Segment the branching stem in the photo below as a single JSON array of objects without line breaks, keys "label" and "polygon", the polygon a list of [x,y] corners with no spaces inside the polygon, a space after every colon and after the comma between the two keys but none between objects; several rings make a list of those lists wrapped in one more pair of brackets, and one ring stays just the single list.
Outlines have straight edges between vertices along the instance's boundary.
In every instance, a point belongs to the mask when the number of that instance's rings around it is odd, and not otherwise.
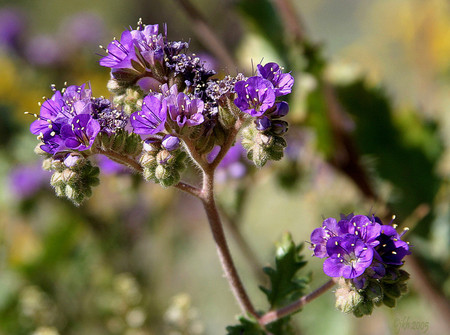
[{"label": "branching stem", "polygon": [[277,310],[271,311],[268,312],[259,318],[259,323],[262,325],[267,325],[291,314],[299,310],[308,303],[315,299],[327,291],[331,288],[336,284],[338,278],[333,278],[317,289],[309,294],[302,297],[290,304]]}]

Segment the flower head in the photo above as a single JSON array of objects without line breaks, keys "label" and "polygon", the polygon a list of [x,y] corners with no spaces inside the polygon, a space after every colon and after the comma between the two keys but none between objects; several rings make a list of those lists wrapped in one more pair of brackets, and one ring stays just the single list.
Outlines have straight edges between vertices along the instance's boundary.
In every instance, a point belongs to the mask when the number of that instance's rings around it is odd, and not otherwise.
[{"label": "flower head", "polygon": [[136,112],[131,115],[130,120],[133,127],[135,133],[143,135],[154,134],[163,131],[165,124],[167,116],[167,105],[165,100],[160,97],[155,96],[151,95],[147,95],[144,99],[141,111]]},{"label": "flower head", "polygon": [[288,73],[283,73],[281,67],[276,63],[268,63],[263,66],[259,63],[257,66],[258,75],[265,79],[269,80],[273,85],[275,89],[275,93],[276,97],[282,96],[291,93],[292,87],[294,83],[294,78]]},{"label": "flower head", "polygon": [[274,106],[275,100],[275,95],[274,88],[271,82],[261,77],[251,77],[244,81],[240,81],[235,84],[235,90],[238,96],[234,101],[235,105],[244,112],[254,117],[262,116],[268,109]]},{"label": "flower head", "polygon": [[363,241],[353,234],[345,234],[347,235],[333,237],[328,240],[326,247],[329,258],[325,260],[323,268],[325,273],[326,274],[331,277],[343,277],[349,279],[355,278],[361,275],[371,265],[373,258],[373,249],[367,246]]},{"label": "flower head", "polygon": [[200,99],[192,99],[184,93],[178,93],[176,96],[172,95],[166,98],[168,111],[170,117],[172,121],[176,122],[176,124],[182,129],[185,125],[189,127],[198,125],[204,122],[204,114],[203,116],[204,102]]}]

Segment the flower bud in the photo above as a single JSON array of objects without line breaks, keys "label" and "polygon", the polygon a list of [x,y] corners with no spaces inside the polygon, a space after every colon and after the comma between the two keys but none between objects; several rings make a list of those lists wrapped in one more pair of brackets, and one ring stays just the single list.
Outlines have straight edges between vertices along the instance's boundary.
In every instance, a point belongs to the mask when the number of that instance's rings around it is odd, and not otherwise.
[{"label": "flower bud", "polygon": [[69,168],[72,169],[76,169],[81,167],[86,163],[86,159],[81,155],[77,153],[71,153],[67,155],[64,160],[64,165]]},{"label": "flower bud", "polygon": [[156,159],[158,165],[167,165],[167,164],[172,162],[173,161],[173,157],[169,151],[167,150],[162,150],[157,154]]},{"label": "flower bud", "polygon": [[336,299],[336,308],[345,313],[349,313],[355,310],[355,309],[363,300],[363,296],[355,290],[351,288],[345,283],[343,287],[342,285],[335,293]]},{"label": "flower bud", "polygon": [[369,300],[365,300],[363,301],[357,305],[353,311],[353,314],[357,317],[362,317],[365,315],[371,315],[374,307],[374,304]]},{"label": "flower bud", "polygon": [[256,118],[254,122],[257,130],[260,131],[264,131],[270,128],[272,124],[271,120],[266,116],[261,116],[263,117]]},{"label": "flower bud", "polygon": [[283,101],[276,104],[276,109],[269,115],[273,118],[279,118],[283,117],[287,115],[289,111],[289,104]]},{"label": "flower bud", "polygon": [[157,162],[156,163],[156,158],[153,154],[148,152],[144,152],[144,154],[140,157],[140,161],[139,162],[141,166],[145,168],[149,168],[153,166],[156,166]]},{"label": "flower bud", "polygon": [[143,144],[143,149],[145,152],[149,152],[156,153],[160,150],[161,145],[161,141],[158,139],[153,138],[149,138],[145,140]]},{"label": "flower bud", "polygon": [[284,121],[278,120],[274,121],[273,121],[271,130],[274,134],[279,135],[281,135],[287,132],[288,128],[288,123]]},{"label": "flower bud", "polygon": [[173,151],[179,149],[181,142],[179,138],[175,136],[171,135],[166,135],[163,140],[162,142],[162,146],[167,150],[169,151]]}]

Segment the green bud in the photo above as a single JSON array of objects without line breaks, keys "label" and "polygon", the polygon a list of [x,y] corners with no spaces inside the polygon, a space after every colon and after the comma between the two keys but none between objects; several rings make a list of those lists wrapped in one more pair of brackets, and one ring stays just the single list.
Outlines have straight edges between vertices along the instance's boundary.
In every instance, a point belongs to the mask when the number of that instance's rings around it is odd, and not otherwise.
[{"label": "green bud", "polygon": [[387,307],[394,308],[396,305],[396,299],[386,294],[383,297],[383,304],[387,306]]},{"label": "green bud", "polygon": [[56,187],[61,186],[61,187],[65,186],[65,182],[62,176],[62,172],[54,172],[51,177],[50,182],[51,186]]},{"label": "green bud", "polygon": [[384,294],[389,296],[393,298],[399,298],[401,295],[401,291],[399,286],[396,282],[396,284],[391,284],[383,283],[383,288]]},{"label": "green bud", "polygon": [[403,270],[399,270],[398,276],[399,274],[398,280],[399,282],[403,282],[407,281],[410,277],[410,274],[407,272]]},{"label": "green bud", "polygon": [[335,292],[336,300],[336,308],[345,313],[349,313],[355,310],[355,309],[363,300],[363,296],[346,284],[344,284]]},{"label": "green bud", "polygon": [[149,167],[144,167],[143,172],[143,176],[146,181],[151,181],[156,179],[155,174],[156,164],[155,166]]},{"label": "green bud", "polygon": [[107,89],[112,93],[116,95],[124,94],[125,93],[125,89],[124,84],[115,79],[110,79],[107,84]]},{"label": "green bud", "polygon": [[357,317],[361,317],[365,315],[371,315],[373,310],[374,306],[373,302],[369,300],[365,300],[358,304],[353,312],[353,314]]},{"label": "green bud", "polygon": [[70,169],[65,169],[61,174],[61,178],[64,183],[67,184],[73,184],[77,182],[79,178],[79,175],[74,171]]},{"label": "green bud", "polygon": [[225,129],[229,129],[233,127],[236,122],[237,118],[236,117],[230,109],[222,107],[219,106],[219,111],[218,118],[220,123]]},{"label": "green bud", "polygon": [[156,157],[152,154],[148,152],[144,152],[139,161],[140,165],[145,168],[156,167],[157,163],[156,161]]},{"label": "green bud", "polygon": [[159,182],[162,186],[167,188],[179,182],[180,178],[180,174],[176,170],[172,170],[170,174],[167,178],[161,179],[160,178]]},{"label": "green bud", "polygon": [[123,150],[123,154],[124,153],[131,156],[137,156],[142,150],[142,141],[139,135],[134,133],[131,133],[126,137],[124,146]]},{"label": "green bud", "polygon": [[174,156],[167,150],[162,150],[157,154],[156,158],[157,164],[162,165],[171,165],[175,160]]},{"label": "green bud", "polygon": [[49,171],[53,170],[52,166],[53,160],[52,158],[48,158],[46,159],[42,162],[42,166],[43,170]]},{"label": "green bud", "polygon": [[124,131],[121,131],[111,135],[111,140],[112,140],[110,149],[111,148],[114,151],[118,152],[122,152],[123,148],[124,148],[126,139],[128,134]]},{"label": "green bud", "polygon": [[35,154],[36,154],[42,157],[49,158],[52,156],[52,155],[42,150],[41,147],[44,144],[40,142],[39,142],[34,149]]},{"label": "green bud", "polygon": [[155,178],[158,180],[166,179],[170,177],[170,168],[168,168],[162,165],[158,165],[155,170]]},{"label": "green bud", "polygon": [[65,196],[70,200],[77,206],[78,206],[84,201],[86,197],[85,194],[83,194],[82,190],[76,187],[70,185],[66,185],[65,190]]},{"label": "green bud", "polygon": [[252,149],[248,152],[248,158],[252,160],[257,167],[260,168],[264,166],[269,158],[269,156],[267,152],[262,146],[254,145]]},{"label": "green bud", "polygon": [[383,298],[383,291],[381,286],[377,283],[373,281],[370,281],[369,285],[364,289],[364,292],[368,300],[369,300],[375,303],[382,302]]},{"label": "green bud", "polygon": [[53,159],[52,158],[52,162],[51,169],[60,172],[64,171],[67,167],[66,166],[61,160]]},{"label": "green bud", "polygon": [[65,185],[63,186],[55,186],[54,188],[55,192],[58,197],[64,197],[65,195]]}]

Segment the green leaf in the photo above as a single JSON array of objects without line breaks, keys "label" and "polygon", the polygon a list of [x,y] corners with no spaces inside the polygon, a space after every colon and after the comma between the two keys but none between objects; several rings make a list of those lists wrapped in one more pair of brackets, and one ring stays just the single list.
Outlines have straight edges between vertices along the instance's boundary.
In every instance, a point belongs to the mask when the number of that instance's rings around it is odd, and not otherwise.
[{"label": "green leaf", "polygon": [[282,238],[281,242],[277,246],[275,262],[275,268],[270,267],[266,267],[262,270],[269,276],[270,282],[270,288],[259,287],[265,293],[270,304],[271,309],[282,307],[302,296],[308,282],[308,279],[303,277],[299,277],[297,273],[306,263],[299,254],[299,253],[303,246],[303,244],[296,246],[289,233],[285,233]]},{"label": "green leaf", "polygon": [[226,328],[227,332],[227,335],[266,335],[266,333],[264,332],[256,321],[250,320],[246,318],[241,316],[239,319],[240,324],[238,325],[233,326],[229,326]]}]

